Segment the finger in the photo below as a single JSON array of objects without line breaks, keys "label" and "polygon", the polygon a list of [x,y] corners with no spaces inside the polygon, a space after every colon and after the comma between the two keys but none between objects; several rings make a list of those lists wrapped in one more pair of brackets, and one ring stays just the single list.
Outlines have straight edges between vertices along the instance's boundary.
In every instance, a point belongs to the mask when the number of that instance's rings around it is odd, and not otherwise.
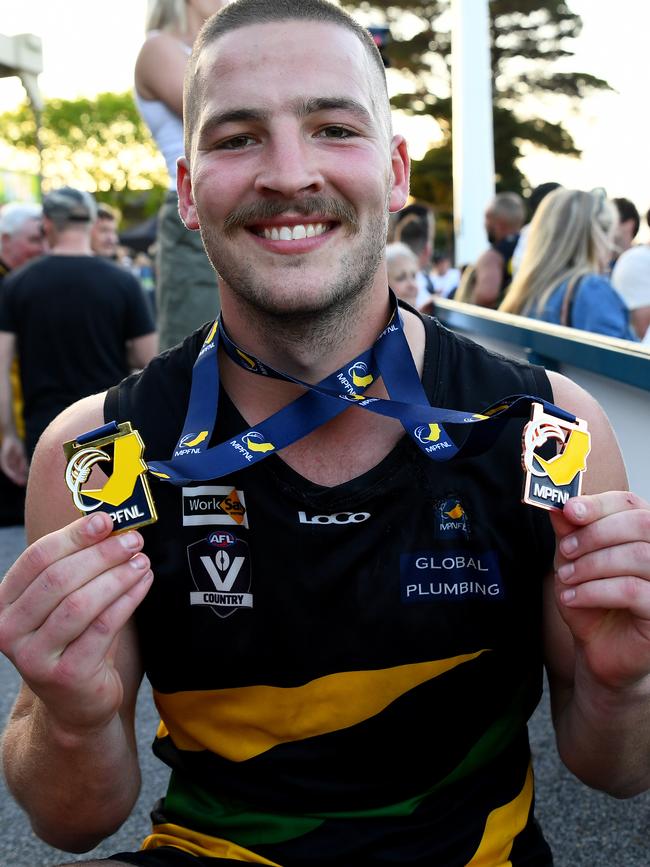
[{"label": "finger", "polygon": [[567,520],[578,525],[585,525],[615,513],[639,509],[646,510],[650,508],[649,504],[637,495],[628,491],[608,491],[593,495],[586,495],[569,499],[565,505],[562,513]]},{"label": "finger", "polygon": [[76,551],[58,560],[43,570],[12,605],[10,614],[13,630],[19,635],[34,631],[40,627],[60,605],[65,605],[68,598],[81,588],[109,570],[131,559],[142,546],[143,542],[141,535],[132,531],[102,540],[89,547]]},{"label": "finger", "polygon": [[581,608],[612,610],[626,610],[635,617],[644,620],[650,620],[650,585],[645,581],[635,576],[619,576],[585,583],[566,589],[562,589],[559,595],[561,603],[572,609]]},{"label": "finger", "polygon": [[39,575],[54,563],[75,552],[87,548],[110,535],[114,525],[107,513],[97,512],[90,516],[85,516],[60,529],[37,540],[24,551],[7,573],[1,587],[0,604],[10,604],[16,600],[34,580]]},{"label": "finger", "polygon": [[566,559],[573,560],[590,552],[635,541],[644,542],[650,542],[650,510],[638,510],[622,512],[609,515],[581,528],[572,527],[571,532],[561,539],[558,546],[561,554]]},{"label": "finger", "polygon": [[109,570],[66,597],[37,632],[31,634],[17,650],[16,661],[31,672],[31,677],[43,677],[55,665],[67,647],[75,641],[95,623],[100,624],[95,629],[97,644],[89,654],[87,661],[82,663],[79,675],[86,671],[86,664],[92,668],[102,660],[115,635],[112,631],[114,624],[107,624],[103,617],[105,611],[139,584],[150,569],[149,559],[140,552],[127,562]]},{"label": "finger", "polygon": [[91,622],[83,633],[66,647],[58,662],[60,673],[64,674],[69,671],[73,677],[90,672],[106,658],[115,639],[148,593],[153,581],[153,572],[148,570],[125,592],[119,596]]},{"label": "finger", "polygon": [[650,542],[635,542],[607,547],[597,551],[585,554],[573,561],[558,562],[557,575],[560,582],[569,585],[624,575],[633,575],[642,580],[650,581]]}]

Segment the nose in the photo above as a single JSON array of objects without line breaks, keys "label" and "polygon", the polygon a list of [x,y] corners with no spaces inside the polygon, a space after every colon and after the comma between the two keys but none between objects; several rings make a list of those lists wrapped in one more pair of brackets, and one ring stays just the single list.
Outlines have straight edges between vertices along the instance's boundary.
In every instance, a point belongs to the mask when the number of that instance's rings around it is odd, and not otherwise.
[{"label": "nose", "polygon": [[324,186],[324,179],[317,164],[316,148],[310,144],[309,138],[305,138],[298,131],[284,131],[283,136],[268,142],[264,150],[263,160],[256,178],[255,187],[257,192],[262,195],[279,195],[288,199],[298,197],[305,194],[313,194],[321,191]]}]

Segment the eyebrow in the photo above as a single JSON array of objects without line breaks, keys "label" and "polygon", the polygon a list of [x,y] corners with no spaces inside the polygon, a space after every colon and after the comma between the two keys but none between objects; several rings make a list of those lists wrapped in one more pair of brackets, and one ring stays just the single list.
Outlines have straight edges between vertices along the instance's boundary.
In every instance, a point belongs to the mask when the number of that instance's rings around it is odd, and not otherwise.
[{"label": "eyebrow", "polygon": [[[361,122],[366,125],[370,125],[374,122],[371,113],[359,101],[346,97],[318,97],[306,99],[299,99],[293,102],[290,107],[296,117],[303,118],[322,111],[344,111],[353,115]],[[261,108],[238,108],[215,112],[209,116],[201,126],[199,134],[201,140],[216,128],[229,123],[248,122],[262,122],[267,121],[272,117],[272,112]]]}]

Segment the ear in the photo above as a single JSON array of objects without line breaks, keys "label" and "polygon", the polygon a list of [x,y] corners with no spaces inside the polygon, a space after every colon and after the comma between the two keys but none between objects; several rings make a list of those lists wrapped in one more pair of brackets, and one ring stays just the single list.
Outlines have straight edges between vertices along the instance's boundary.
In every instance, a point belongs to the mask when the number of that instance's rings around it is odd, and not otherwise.
[{"label": "ear", "polygon": [[391,191],[389,201],[389,212],[394,213],[402,209],[408,201],[410,172],[410,161],[405,140],[402,136],[394,136],[391,145]]},{"label": "ear", "polygon": [[193,197],[189,163],[185,157],[180,157],[177,161],[177,188],[179,204],[179,212],[181,219],[187,228],[195,231],[199,229],[199,222]]}]

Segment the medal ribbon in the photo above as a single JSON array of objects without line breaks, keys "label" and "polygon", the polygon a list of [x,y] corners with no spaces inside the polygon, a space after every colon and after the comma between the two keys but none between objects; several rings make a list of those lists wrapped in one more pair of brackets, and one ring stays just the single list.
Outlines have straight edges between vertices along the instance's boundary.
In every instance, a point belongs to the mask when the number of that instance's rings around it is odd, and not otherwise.
[{"label": "medal ribbon", "polygon": [[[206,338],[194,365],[188,410],[182,432],[170,461],[148,461],[149,470],[155,475],[176,485],[216,479],[250,466],[307,435],[348,408],[351,403],[373,413],[399,420],[413,441],[427,457],[438,461],[482,453],[493,444],[508,418],[529,416],[531,402],[541,403],[547,413],[570,422],[575,422],[575,416],[538,397],[530,395],[513,395],[496,402],[479,414],[433,407],[429,404],[405,336],[396,297],[391,291],[391,319],[374,345],[317,384],[311,384],[279,371],[240,349],[227,334],[222,321],[215,322]],[[216,419],[219,391],[218,349],[220,344],[233,361],[249,372],[298,385],[307,389],[306,393],[260,423],[213,447],[209,446]],[[364,392],[380,375],[390,398],[364,398]],[[446,424],[467,426],[467,437],[459,446],[443,428]]]}]

